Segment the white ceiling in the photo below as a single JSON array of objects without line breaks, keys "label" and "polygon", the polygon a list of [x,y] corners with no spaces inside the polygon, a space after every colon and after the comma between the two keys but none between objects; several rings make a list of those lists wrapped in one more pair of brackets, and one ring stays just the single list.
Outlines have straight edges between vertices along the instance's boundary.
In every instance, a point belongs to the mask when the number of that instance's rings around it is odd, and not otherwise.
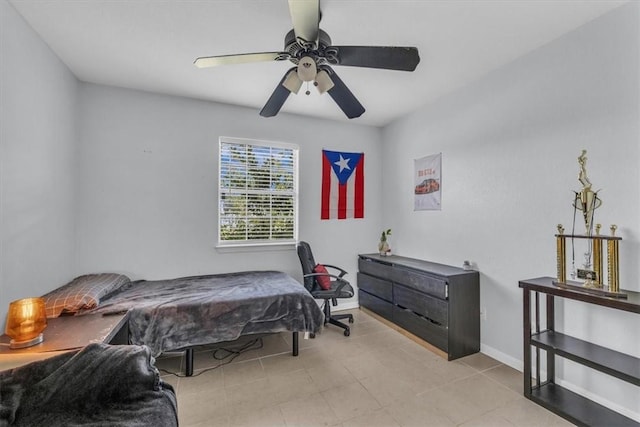
[{"label": "white ceiling", "polygon": [[[89,82],[252,107],[258,113],[291,63],[277,62],[232,65],[199,70],[192,63],[197,56],[283,50],[284,35],[292,28],[287,0],[9,0],[16,9],[81,81]],[[335,45],[417,46],[422,60],[414,73],[338,66],[334,69],[368,111],[352,122],[381,126],[462,86],[626,2],[609,0],[477,0],[470,1],[395,0],[323,0],[321,28],[327,32]],[[304,87],[298,94],[290,96],[281,111],[344,121],[348,120],[328,96],[311,90],[311,96],[304,96]]]}]

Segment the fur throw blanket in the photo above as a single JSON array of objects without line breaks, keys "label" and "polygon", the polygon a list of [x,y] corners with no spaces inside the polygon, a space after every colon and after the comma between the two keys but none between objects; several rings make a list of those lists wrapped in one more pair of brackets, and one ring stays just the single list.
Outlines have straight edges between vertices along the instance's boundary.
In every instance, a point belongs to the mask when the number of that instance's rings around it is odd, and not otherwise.
[{"label": "fur throw blanket", "polygon": [[115,346],[104,344],[92,344],[78,351],[66,353],[0,373],[0,426],[76,426],[80,425],[101,426],[178,426],[176,398],[172,387],[161,380],[149,349],[143,346]]}]

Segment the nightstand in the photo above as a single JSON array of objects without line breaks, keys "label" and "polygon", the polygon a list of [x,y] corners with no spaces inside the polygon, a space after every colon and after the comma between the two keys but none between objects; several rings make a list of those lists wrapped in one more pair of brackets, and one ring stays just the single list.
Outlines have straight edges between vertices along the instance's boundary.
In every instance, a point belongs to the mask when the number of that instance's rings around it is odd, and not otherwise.
[{"label": "nightstand", "polygon": [[37,360],[46,359],[65,352],[83,347],[92,343],[128,344],[128,313],[121,313],[113,315],[100,315],[66,316],[48,319],[47,327],[44,331],[44,341],[34,346],[21,349],[9,349],[10,338],[4,334],[0,336],[0,370],[10,369]]}]

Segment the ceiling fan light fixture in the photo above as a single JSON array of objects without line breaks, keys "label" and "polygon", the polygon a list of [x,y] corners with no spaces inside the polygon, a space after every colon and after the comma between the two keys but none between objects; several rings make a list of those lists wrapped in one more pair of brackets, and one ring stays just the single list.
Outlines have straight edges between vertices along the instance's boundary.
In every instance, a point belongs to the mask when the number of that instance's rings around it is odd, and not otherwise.
[{"label": "ceiling fan light fixture", "polygon": [[298,77],[298,74],[295,69],[294,69],[289,72],[285,78],[284,82],[282,84],[286,89],[293,93],[297,94],[302,85],[303,81]]},{"label": "ceiling fan light fixture", "polygon": [[298,76],[301,81],[307,82],[314,81],[317,73],[317,68],[315,60],[309,56],[305,56],[300,59],[298,64],[297,71]]},{"label": "ceiling fan light fixture", "polygon": [[314,84],[319,92],[321,95],[334,87],[334,83],[331,79],[328,73],[324,70],[319,70],[316,76]]},{"label": "ceiling fan light fixture", "polygon": [[361,117],[365,110],[363,106],[329,65],[334,65],[404,71],[414,71],[420,60],[418,49],[414,47],[392,46],[334,46],[329,35],[319,28],[321,17],[320,0],[288,0],[293,28],[284,36],[284,50],[277,52],[264,52],[198,57],[195,61],[196,66],[202,68],[228,64],[234,64],[269,61],[289,61],[294,64],[283,76],[260,113],[264,117],[276,116],[291,93],[298,93],[303,83],[307,83],[305,93],[310,94],[309,81],[313,84],[321,94],[327,92],[349,119]]}]

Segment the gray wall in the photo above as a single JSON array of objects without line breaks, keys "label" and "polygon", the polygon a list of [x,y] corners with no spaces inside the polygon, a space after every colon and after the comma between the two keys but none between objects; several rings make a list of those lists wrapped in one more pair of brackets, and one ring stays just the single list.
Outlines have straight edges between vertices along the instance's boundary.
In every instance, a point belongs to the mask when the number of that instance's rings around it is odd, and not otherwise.
[{"label": "gray wall", "polygon": [[[375,251],[378,236],[381,193],[380,158],[381,142],[379,128],[317,120],[285,114],[269,119],[259,117],[257,110],[82,83],[80,93],[80,174],[78,241],[79,272],[94,272],[100,270],[120,271],[134,278],[161,278],[252,269],[280,269],[301,280],[300,265],[293,246],[271,248],[259,247],[248,249],[216,249],[217,229],[217,209],[218,137],[226,136],[288,142],[299,145],[300,174],[299,239],[310,241],[318,262],[341,265],[355,274],[357,267],[357,253]],[[365,218],[360,220],[320,221],[321,148],[365,153]]]},{"label": "gray wall", "polygon": [[[603,204],[596,212],[596,222],[619,225],[621,283],[623,288],[640,291],[640,202],[638,162],[640,126],[639,3],[632,2],[491,73],[480,80],[383,129],[385,167],[383,225],[393,228],[393,242],[397,253],[458,266],[466,259],[476,262],[481,272],[481,304],[488,318],[481,322],[482,351],[516,367],[522,368],[522,294],[517,280],[556,274],[555,238],[556,224],[562,223],[571,231],[573,191],[579,191],[577,158],[583,148],[588,150],[587,171],[595,189],[599,189]],[[559,327],[572,334],[640,357],[639,316],[575,304],[559,304]],[[610,406],[617,406],[640,419],[640,389],[624,383],[610,383],[605,377],[568,364],[559,366],[562,377],[577,390],[594,392]],[[413,211],[413,159],[442,152],[442,211]]]},{"label": "gray wall", "polygon": [[3,330],[9,301],[29,296],[36,296],[64,282],[75,273],[75,239],[77,163],[76,156],[77,81],[66,67],[5,0],[0,2],[0,202],[0,326]]},{"label": "gray wall", "polygon": [[[291,142],[300,146],[300,238],[310,242],[320,262],[342,265],[356,275],[357,253],[375,251],[380,225],[380,163],[381,138],[379,128],[286,115],[264,120],[255,110],[78,82],[7,1],[0,1],[2,23],[1,68],[0,216],[0,326],[4,325],[8,303],[15,299],[42,294],[85,272],[118,271],[136,278],[158,278],[249,269],[281,269],[301,280],[300,267],[293,247],[216,250],[217,180],[217,142],[220,135]],[[366,152],[365,220],[320,221],[321,149]],[[357,306],[356,298],[342,303],[343,308]]]}]

